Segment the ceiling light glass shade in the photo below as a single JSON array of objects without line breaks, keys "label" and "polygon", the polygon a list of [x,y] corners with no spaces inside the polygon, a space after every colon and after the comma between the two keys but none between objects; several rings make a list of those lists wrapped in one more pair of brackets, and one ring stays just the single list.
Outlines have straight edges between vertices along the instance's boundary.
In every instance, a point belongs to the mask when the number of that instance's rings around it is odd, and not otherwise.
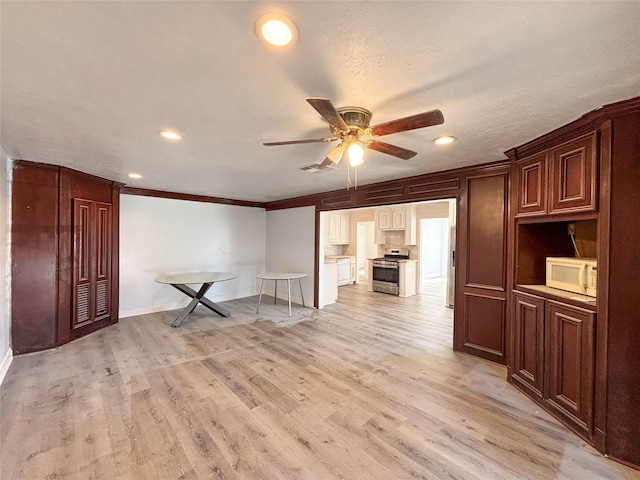
[{"label": "ceiling light glass shade", "polygon": [[440,145],[444,145],[453,143],[455,141],[455,137],[451,136],[440,136],[433,140],[436,144]]},{"label": "ceiling light glass shade", "polygon": [[279,47],[283,47],[294,43],[297,38],[297,30],[294,23],[288,18],[282,15],[273,13],[268,13],[259,17],[255,26],[256,33],[261,40],[271,45]]},{"label": "ceiling light glass shade", "polygon": [[327,154],[327,158],[328,158],[335,164],[337,164],[341,159],[344,152],[345,148],[343,144],[338,145],[340,146],[335,147]]},{"label": "ceiling light glass shade", "polygon": [[358,143],[354,142],[349,145],[348,151],[349,157],[349,162],[351,166],[357,166],[363,164],[363,160],[364,148]]}]

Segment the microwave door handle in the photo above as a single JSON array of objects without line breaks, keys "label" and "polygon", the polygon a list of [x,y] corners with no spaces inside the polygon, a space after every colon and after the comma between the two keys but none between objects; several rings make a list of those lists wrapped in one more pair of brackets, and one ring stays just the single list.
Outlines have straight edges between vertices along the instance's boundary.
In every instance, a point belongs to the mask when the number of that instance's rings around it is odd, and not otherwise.
[{"label": "microwave door handle", "polygon": [[580,285],[583,294],[587,293],[586,285],[587,287],[587,280],[585,276],[587,268],[587,266],[586,262],[581,265],[579,273]]}]

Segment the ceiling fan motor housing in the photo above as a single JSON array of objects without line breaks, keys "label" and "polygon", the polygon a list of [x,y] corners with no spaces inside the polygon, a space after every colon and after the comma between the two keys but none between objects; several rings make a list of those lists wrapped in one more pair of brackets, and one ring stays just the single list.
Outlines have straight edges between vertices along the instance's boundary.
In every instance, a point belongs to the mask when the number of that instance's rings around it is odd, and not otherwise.
[{"label": "ceiling fan motor housing", "polygon": [[349,106],[336,109],[339,114],[347,125],[350,130],[356,130],[363,131],[369,127],[370,121],[372,115],[370,111],[360,107]]}]

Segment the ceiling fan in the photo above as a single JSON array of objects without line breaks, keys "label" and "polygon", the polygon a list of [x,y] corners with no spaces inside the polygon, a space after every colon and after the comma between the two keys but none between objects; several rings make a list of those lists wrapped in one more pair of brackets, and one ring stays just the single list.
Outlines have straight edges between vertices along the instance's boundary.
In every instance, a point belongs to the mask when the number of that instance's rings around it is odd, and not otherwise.
[{"label": "ceiling fan", "polygon": [[275,146],[307,143],[340,141],[339,145],[331,149],[319,168],[325,168],[330,165],[339,163],[346,150],[351,165],[356,166],[363,163],[362,155],[365,147],[399,158],[407,160],[415,156],[417,152],[376,140],[380,136],[442,124],[444,119],[441,111],[437,109],[372,126],[369,123],[372,115],[370,111],[360,107],[350,107],[335,108],[329,99],[318,97],[307,97],[306,101],[327,120],[330,126],[332,136],[322,138],[262,143],[266,146]]}]

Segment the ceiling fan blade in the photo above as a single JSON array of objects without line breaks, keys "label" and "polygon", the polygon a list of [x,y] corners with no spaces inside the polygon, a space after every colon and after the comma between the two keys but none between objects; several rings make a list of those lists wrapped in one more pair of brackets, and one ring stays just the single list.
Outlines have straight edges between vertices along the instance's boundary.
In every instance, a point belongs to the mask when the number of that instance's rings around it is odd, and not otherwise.
[{"label": "ceiling fan blade", "polygon": [[375,150],[379,152],[394,156],[402,159],[407,160],[411,158],[417,154],[417,152],[383,142],[377,141],[374,140],[366,144],[367,148]]},{"label": "ceiling fan blade", "polygon": [[443,113],[438,109],[434,110],[395,120],[380,124],[370,127],[372,133],[377,136],[381,136],[400,132],[442,124],[444,121]]},{"label": "ceiling fan blade", "polygon": [[331,125],[340,130],[348,130],[348,127],[329,99],[318,97],[307,97],[306,101],[328,121]]},{"label": "ceiling fan blade", "polygon": [[336,138],[319,138],[315,139],[295,140],[291,141],[271,142],[266,142],[262,144],[265,146],[276,146],[283,145],[300,144],[320,142],[329,142],[339,140]]}]

